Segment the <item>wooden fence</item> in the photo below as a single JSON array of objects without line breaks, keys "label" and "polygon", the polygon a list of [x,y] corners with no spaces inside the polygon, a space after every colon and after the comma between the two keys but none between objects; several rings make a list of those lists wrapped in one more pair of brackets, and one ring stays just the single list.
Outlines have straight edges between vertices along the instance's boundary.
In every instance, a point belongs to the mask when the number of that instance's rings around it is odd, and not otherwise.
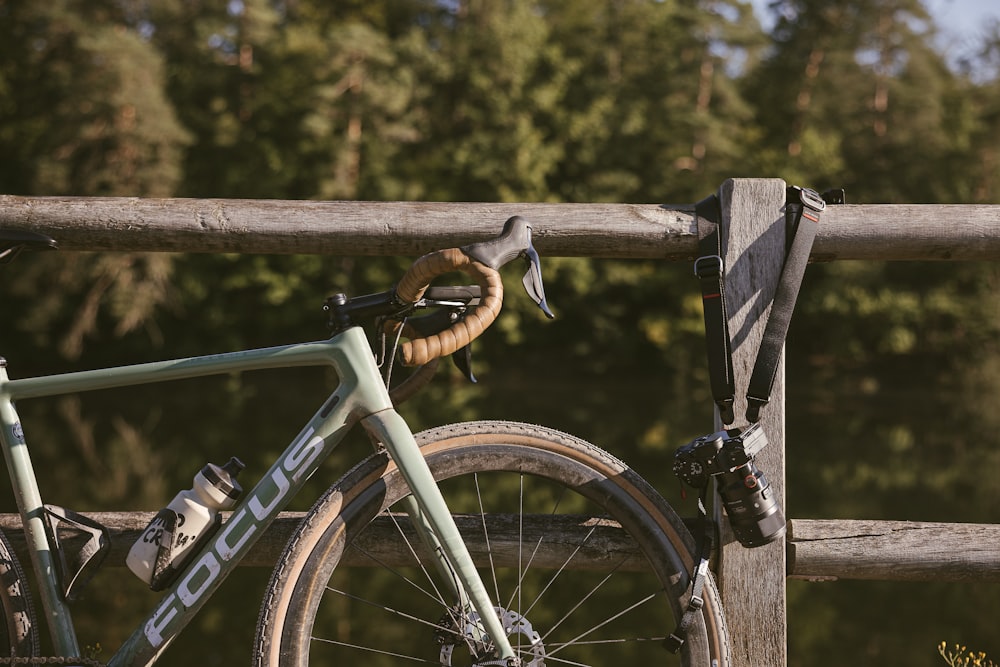
[{"label": "wooden fence", "polygon": [[[508,216],[521,215],[534,222],[536,246],[542,255],[690,260],[697,252],[698,222],[693,205],[430,203],[84,198],[0,196],[0,227],[36,230],[57,238],[65,251],[154,251],[416,256],[426,251],[491,237]],[[785,578],[984,581],[1000,581],[1000,525],[790,519],[786,541],[746,550],[724,533],[717,560],[717,575],[733,639],[737,667],[787,665]],[[1000,260],[1000,206],[947,205],[840,205],[824,211],[812,255],[813,260]],[[738,396],[743,396],[766,319],[770,299],[783,261],[785,182],[779,179],[732,179],[720,186],[732,331],[740,333],[733,347]],[[763,423],[769,442],[759,460],[784,504],[785,402],[782,366]],[[113,532],[112,564],[123,564],[125,551],[151,516],[140,513],[93,515]],[[299,516],[285,514],[256,549],[249,564],[271,565]],[[17,536],[17,517],[0,516],[0,526]]]}]

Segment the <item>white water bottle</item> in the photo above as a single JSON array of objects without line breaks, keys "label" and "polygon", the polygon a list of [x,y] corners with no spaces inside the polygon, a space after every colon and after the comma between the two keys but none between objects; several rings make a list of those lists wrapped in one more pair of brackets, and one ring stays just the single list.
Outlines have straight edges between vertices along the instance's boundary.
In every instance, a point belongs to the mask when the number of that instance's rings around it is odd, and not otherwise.
[{"label": "white water bottle", "polygon": [[222,467],[209,463],[195,475],[192,488],[181,492],[151,521],[131,549],[125,561],[133,573],[155,590],[166,588],[204,541],[212,535],[221,523],[220,511],[232,508],[243,491],[235,477],[245,466],[242,461],[234,457]]}]

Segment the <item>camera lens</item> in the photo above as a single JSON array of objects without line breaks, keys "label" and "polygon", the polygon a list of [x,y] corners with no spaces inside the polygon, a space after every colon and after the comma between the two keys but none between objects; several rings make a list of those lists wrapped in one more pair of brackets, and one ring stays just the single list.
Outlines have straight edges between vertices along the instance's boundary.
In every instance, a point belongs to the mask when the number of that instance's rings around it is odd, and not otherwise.
[{"label": "camera lens", "polygon": [[746,547],[761,546],[785,536],[786,523],[774,492],[761,471],[751,461],[740,467],[719,476],[719,492],[728,515],[734,533],[742,545]]}]

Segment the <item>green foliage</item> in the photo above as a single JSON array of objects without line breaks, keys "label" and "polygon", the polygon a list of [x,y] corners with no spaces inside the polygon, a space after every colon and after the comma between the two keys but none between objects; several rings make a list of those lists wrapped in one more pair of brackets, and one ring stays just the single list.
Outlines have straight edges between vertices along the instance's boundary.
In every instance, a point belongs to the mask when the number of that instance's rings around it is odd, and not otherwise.
[{"label": "green foliage", "polygon": [[[332,0],[209,2],[204,0],[0,2],[0,192],[15,194],[479,201],[686,202],[699,200],[732,176],[765,176],[818,187],[845,186],[852,203],[996,203],[1000,198],[1000,34],[995,27],[955,70],[934,46],[935,30],[919,0],[778,0],[775,29],[768,35],[740,0]],[[1000,413],[988,407],[1000,392],[1000,276],[994,263],[843,263],[810,266],[788,344],[790,515],[994,521],[1000,485],[980,472],[997,466]],[[674,447],[703,432],[711,419],[699,298],[688,265],[642,261],[543,258],[547,292],[559,319],[545,322],[510,272],[504,316],[474,349],[479,385],[467,384],[448,363],[437,384],[401,408],[416,427],[475,417],[517,418],[564,428],[620,454],[668,493],[673,489],[667,458]],[[322,299],[335,289],[360,294],[388,288],[411,258],[55,253],[23,260],[3,273],[2,302],[19,315],[4,326],[3,351],[15,376],[283,343],[326,335]],[[152,388],[19,404],[50,498],[87,509],[160,507],[205,459],[222,461],[238,448],[253,469],[288,440],[333,380],[309,369],[274,375],[219,378],[169,392]],[[818,592],[790,585],[792,663],[844,660],[843,646],[859,646],[871,660],[923,660],[920,648],[900,637],[966,629],[985,647],[993,636],[977,613],[990,602],[965,606],[949,598],[965,593],[936,588],[882,638],[870,637],[885,613],[856,614],[860,595],[902,608],[909,593],[891,585],[839,585]],[[205,665],[233,662],[228,611],[208,609],[200,630],[214,638]],[[314,481],[318,490],[369,446],[361,439]],[[86,629],[109,647],[116,632],[99,619]],[[960,611],[946,620],[922,611],[946,599]]]},{"label": "green foliage", "polygon": [[175,105],[165,96],[163,57],[126,24],[116,3],[90,2],[85,11],[71,3],[29,3],[11,2],[2,4],[3,19],[0,23],[0,125],[0,149],[5,157],[0,173],[5,193],[165,196],[174,192],[181,179],[179,156],[191,139],[174,114]]}]

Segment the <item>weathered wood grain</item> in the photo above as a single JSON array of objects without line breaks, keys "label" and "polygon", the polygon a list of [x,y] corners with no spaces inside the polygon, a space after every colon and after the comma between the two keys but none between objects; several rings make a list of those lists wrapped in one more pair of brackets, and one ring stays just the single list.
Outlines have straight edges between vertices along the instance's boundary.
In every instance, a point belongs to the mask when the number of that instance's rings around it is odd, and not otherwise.
[{"label": "weathered wood grain", "polygon": [[793,577],[814,580],[845,579],[911,581],[1000,582],[1000,524],[936,523],[902,521],[836,520],[795,520],[790,522],[788,541],[788,572]]},{"label": "weathered wood grain", "polygon": [[[571,563],[571,569],[607,569],[610,565],[625,572],[643,569],[643,557],[632,540],[616,522],[603,518],[567,515],[517,515],[494,514],[488,516],[487,525],[490,536],[489,549],[483,537],[483,520],[479,516],[457,515],[456,521],[477,564],[485,567],[492,563],[515,567],[524,556],[518,539],[540,547],[532,554],[532,567],[556,569]],[[411,547],[420,542],[405,514],[392,517],[379,517],[359,539],[358,548],[346,550],[344,565],[356,567],[413,565]],[[124,567],[127,553],[156,513],[152,512],[86,512],[86,516],[108,529],[111,544],[103,565],[109,567]],[[240,564],[244,566],[273,567],[304,515],[300,512],[284,512],[267,530]],[[17,514],[0,514],[0,527],[8,537],[22,562],[28,562],[25,537]],[[74,536],[69,528],[59,533],[63,543],[73,545]],[[401,528],[409,542],[398,537]]]},{"label": "weathered wood grain", "polygon": [[[785,183],[779,179],[738,179],[725,182],[719,192],[723,218],[723,253],[726,269],[726,293],[736,389],[735,426],[746,427],[746,393],[784,262],[785,230],[782,208],[785,197]],[[732,534],[727,521],[720,520],[720,541],[717,571],[719,587],[726,613],[732,642],[734,667],[784,667],[787,663],[786,578],[785,551],[781,540],[751,549],[744,548]],[[770,443],[757,457],[757,464],[770,482],[778,504],[784,508],[784,360],[777,369],[769,404],[762,410],[760,422]],[[717,413],[715,428],[723,428]],[[716,501],[717,515],[722,504]]]},{"label": "weathered wood grain", "polygon": [[1000,205],[879,205],[844,205],[830,206],[824,211],[812,254],[813,261],[826,261],[848,259],[873,260],[935,260],[964,261],[1000,259]]},{"label": "weathered wood grain", "polygon": [[[816,581],[840,580],[929,581],[1000,583],[1000,525],[901,521],[823,520],[791,519],[786,537],[788,577]],[[546,534],[534,562],[560,566],[597,520],[588,516],[560,517],[556,523],[547,517],[528,517],[521,529],[529,535]],[[626,570],[637,567],[641,557],[634,542],[614,523],[603,523],[591,538],[592,547],[575,555],[572,568],[602,567],[608,561],[624,560]],[[87,516],[110,528],[111,544],[105,567],[123,567],[126,554],[155,512],[87,512]],[[240,565],[272,568],[304,514],[283,512]],[[412,531],[406,518],[379,519],[363,550],[385,563],[397,566],[409,562],[410,552],[395,536],[397,521],[409,535]],[[518,556],[513,548],[518,529],[514,516],[492,515],[486,517],[495,564],[514,565]],[[479,517],[459,517],[459,522],[474,558],[484,565],[487,559]],[[24,564],[28,562],[24,537],[17,514],[0,514],[0,525]],[[357,551],[348,551],[345,564],[356,567],[371,566],[371,560]]]},{"label": "weathered wood grain", "polygon": [[[538,249],[543,255],[685,259],[696,253],[695,223],[692,204],[604,204],[387,202],[60,197],[29,197],[0,194],[0,227],[36,230],[54,236],[66,251],[144,251],[416,256],[432,249],[461,245],[494,235],[510,215],[523,215],[535,224]],[[813,260],[858,259],[889,260],[1000,260],[1000,205],[880,205],[831,206],[824,217],[813,252]]]},{"label": "weathered wood grain", "polygon": [[521,214],[534,224],[536,247],[542,255],[683,258],[690,255],[695,232],[692,208],[654,205],[383,202],[318,202],[314,201],[24,197],[0,196],[0,227],[30,229],[51,235],[67,250],[93,250],[368,255],[418,255],[431,250],[462,245],[497,235],[508,217]]}]

